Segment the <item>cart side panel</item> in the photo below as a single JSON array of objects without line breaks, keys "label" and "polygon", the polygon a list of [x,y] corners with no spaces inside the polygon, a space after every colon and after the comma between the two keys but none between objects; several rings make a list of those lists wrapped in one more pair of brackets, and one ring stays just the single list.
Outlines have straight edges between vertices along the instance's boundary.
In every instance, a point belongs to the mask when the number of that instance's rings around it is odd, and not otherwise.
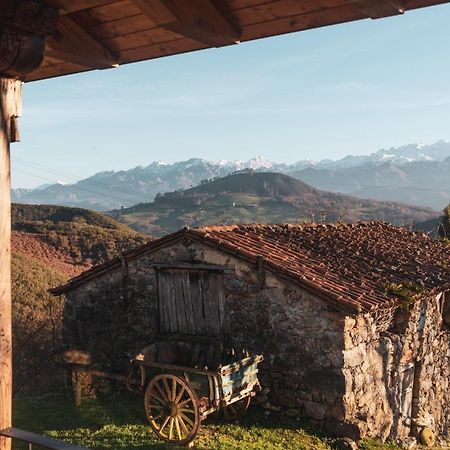
[{"label": "cart side panel", "polygon": [[247,358],[238,363],[223,367],[220,374],[223,400],[226,404],[229,404],[251,394],[259,385],[257,376],[258,372],[258,364],[262,359],[261,355],[255,357]]}]

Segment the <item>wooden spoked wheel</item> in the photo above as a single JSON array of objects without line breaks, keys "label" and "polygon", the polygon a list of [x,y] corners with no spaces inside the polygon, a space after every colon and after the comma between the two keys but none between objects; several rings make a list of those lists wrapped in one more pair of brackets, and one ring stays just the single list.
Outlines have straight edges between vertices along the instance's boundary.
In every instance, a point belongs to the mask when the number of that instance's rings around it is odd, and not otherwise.
[{"label": "wooden spoked wheel", "polygon": [[249,407],[251,402],[251,397],[247,396],[242,399],[227,406],[224,411],[224,415],[226,420],[230,422],[238,421],[242,419]]},{"label": "wooden spoked wheel", "polygon": [[192,441],[197,435],[201,422],[199,413],[198,400],[195,392],[186,381],[177,376],[169,374],[163,374],[157,376],[150,381],[145,393],[145,406],[146,412],[150,425],[159,438],[180,445],[185,445]]}]

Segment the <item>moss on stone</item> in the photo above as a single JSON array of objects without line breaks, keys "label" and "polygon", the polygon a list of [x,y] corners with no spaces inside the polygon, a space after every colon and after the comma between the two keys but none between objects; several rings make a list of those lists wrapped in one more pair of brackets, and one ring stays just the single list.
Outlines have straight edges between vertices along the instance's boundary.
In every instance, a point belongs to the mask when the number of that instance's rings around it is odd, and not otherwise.
[{"label": "moss on stone", "polygon": [[423,287],[416,283],[407,281],[402,283],[390,283],[386,286],[386,290],[388,294],[395,296],[399,300],[399,304],[402,309],[409,310],[418,297],[423,291]]}]

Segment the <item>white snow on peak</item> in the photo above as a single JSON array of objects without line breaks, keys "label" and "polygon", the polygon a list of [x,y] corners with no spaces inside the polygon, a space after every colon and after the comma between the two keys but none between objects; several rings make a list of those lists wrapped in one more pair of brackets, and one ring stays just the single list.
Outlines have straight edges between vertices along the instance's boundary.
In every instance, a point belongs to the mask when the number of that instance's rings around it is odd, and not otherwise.
[{"label": "white snow on peak", "polygon": [[258,156],[249,160],[246,164],[247,167],[253,169],[259,169],[264,168],[269,169],[273,167],[273,165],[269,160],[264,157],[260,156]]}]

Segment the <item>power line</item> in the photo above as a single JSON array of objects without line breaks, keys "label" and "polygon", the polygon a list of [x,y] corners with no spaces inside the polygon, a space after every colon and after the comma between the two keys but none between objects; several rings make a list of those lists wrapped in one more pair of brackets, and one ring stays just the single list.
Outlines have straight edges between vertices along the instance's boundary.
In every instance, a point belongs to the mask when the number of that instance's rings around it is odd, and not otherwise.
[{"label": "power line", "polygon": [[[144,193],[126,188],[127,187],[120,187],[101,182],[99,181],[82,179],[74,175],[71,175],[65,172],[60,171],[36,164],[32,162],[22,159],[18,160],[14,157],[13,162],[20,164],[33,169],[37,169],[54,175],[66,177],[67,176],[71,177],[79,182],[79,181],[83,181],[88,184],[98,185],[99,187],[103,187],[109,190],[114,190],[121,194],[129,194],[135,197],[139,197],[145,201],[149,201],[148,195]],[[95,191],[94,189],[81,187],[77,183],[73,185],[75,189],[85,190],[105,196],[105,192]],[[106,195],[112,197],[111,193],[106,193]],[[36,176],[39,178],[43,178],[36,175],[30,175],[32,176]],[[51,181],[54,182],[54,180],[47,179],[47,181]]]},{"label": "power line", "polygon": [[[36,177],[46,181],[54,182],[54,180],[38,175],[34,174],[30,174],[30,173],[17,168],[13,171],[18,172],[24,174],[28,176]],[[103,195],[105,194],[98,191],[91,190],[83,187],[77,187],[79,190],[91,193],[98,195]],[[117,196],[111,194],[107,195],[111,198],[113,198],[118,201],[123,202],[124,198],[121,198]]]},{"label": "power line", "polygon": [[[96,180],[88,180],[64,171],[53,169],[27,160],[14,155],[13,162],[23,165],[27,167],[50,173],[59,177],[68,177],[74,179],[77,183],[73,183],[74,188],[99,195],[115,198],[119,198],[110,193],[101,192],[91,188],[82,187],[78,186],[78,182],[84,182],[88,184],[96,185],[109,190],[113,190],[120,194],[126,195],[127,194],[131,195],[136,198],[131,199],[124,197],[120,197],[121,201],[126,200],[133,200],[140,199],[144,202],[151,202],[147,194],[121,186],[112,185]],[[325,181],[313,182],[317,186],[318,184],[332,186],[336,188],[343,186],[352,187],[356,189],[360,188],[383,189],[386,187],[380,185],[339,182]],[[393,189],[407,189],[415,191],[432,192],[437,192],[446,194],[450,196],[450,191],[442,189],[422,187],[406,186],[404,187],[393,187]],[[31,174],[28,175],[44,179],[48,181],[55,182],[54,180]],[[355,191],[346,193],[347,195],[355,195]],[[304,181],[310,183],[309,179]],[[291,176],[288,172],[287,175]],[[302,181],[302,179],[296,178]]]}]

